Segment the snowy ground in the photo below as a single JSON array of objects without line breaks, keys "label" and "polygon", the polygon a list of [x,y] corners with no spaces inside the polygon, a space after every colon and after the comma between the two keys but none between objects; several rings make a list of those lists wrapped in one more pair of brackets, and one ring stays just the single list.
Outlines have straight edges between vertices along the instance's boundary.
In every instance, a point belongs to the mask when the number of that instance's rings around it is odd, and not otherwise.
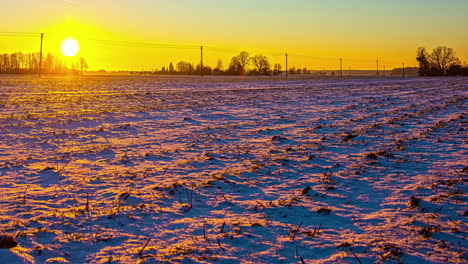
[{"label": "snowy ground", "polygon": [[149,77],[91,77],[79,79],[62,78],[0,77],[0,235],[15,237],[19,246],[9,249],[0,249],[0,263],[179,263],[383,263],[467,262],[467,251],[467,142],[468,78],[439,79],[283,80],[226,78],[184,79]]}]

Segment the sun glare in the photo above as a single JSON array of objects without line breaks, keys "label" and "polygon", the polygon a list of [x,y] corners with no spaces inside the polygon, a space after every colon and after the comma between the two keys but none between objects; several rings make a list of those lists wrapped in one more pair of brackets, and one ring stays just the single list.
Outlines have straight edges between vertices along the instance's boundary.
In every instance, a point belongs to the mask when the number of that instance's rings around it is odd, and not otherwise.
[{"label": "sun glare", "polygon": [[61,48],[62,54],[68,57],[72,57],[76,55],[78,53],[79,49],[79,45],[77,41],[71,38],[68,38],[62,42]]}]

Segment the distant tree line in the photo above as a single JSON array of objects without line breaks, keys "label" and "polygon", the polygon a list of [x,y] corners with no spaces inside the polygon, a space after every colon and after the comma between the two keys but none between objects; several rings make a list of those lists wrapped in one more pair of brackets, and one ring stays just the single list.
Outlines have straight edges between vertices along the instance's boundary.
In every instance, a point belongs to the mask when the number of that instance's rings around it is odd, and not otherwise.
[{"label": "distant tree line", "polygon": [[[216,66],[213,68],[207,65],[203,65],[203,75],[273,75],[277,76],[283,74],[282,67],[280,64],[271,65],[268,58],[264,55],[258,54],[251,56],[247,51],[242,51],[237,55],[232,57],[227,68],[225,68],[222,60],[218,59]],[[134,71],[130,74],[155,74],[159,75],[163,74],[174,75],[197,75],[201,73],[201,64],[193,65],[192,63],[185,61],[181,61],[174,65],[172,62],[167,66],[162,67],[161,70],[145,71]],[[288,73],[292,75],[297,74],[308,74],[312,73],[306,68],[300,69],[292,68],[288,69]]]},{"label": "distant tree line", "polygon": [[419,73],[419,67],[405,67],[404,69],[402,68],[396,68],[392,69],[390,75],[393,76],[404,76],[402,75],[409,76],[417,76]]},{"label": "distant tree line", "polygon": [[454,49],[444,46],[440,46],[433,49],[432,52],[428,52],[425,47],[419,47],[417,51],[417,56],[416,58],[419,64],[419,76],[468,76],[468,66],[462,66],[460,60],[456,55]]},{"label": "distant tree line", "polygon": [[[0,54],[0,74],[36,74],[40,72],[40,53],[27,53],[15,52],[17,53],[5,54]],[[42,58],[42,68],[41,73],[46,74],[82,74],[89,68],[85,58],[79,58],[79,60],[68,65],[60,58],[50,53]]]}]

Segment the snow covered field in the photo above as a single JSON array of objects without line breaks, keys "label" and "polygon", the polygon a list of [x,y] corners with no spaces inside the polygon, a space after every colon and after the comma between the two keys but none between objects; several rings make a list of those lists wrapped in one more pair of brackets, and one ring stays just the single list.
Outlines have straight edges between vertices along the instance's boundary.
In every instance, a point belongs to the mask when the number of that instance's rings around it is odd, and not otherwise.
[{"label": "snow covered field", "polygon": [[0,263],[366,263],[379,262],[388,263],[467,262],[467,203],[468,143],[467,138],[468,78],[408,79],[288,80],[224,78],[86,77],[81,79],[61,78],[0,77],[0,238],[14,237],[18,246],[0,250]]}]

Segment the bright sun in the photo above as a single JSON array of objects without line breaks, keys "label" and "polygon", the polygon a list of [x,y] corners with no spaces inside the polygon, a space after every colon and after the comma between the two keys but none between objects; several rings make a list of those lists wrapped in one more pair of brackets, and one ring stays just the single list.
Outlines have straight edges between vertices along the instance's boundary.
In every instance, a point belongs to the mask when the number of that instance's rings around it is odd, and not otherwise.
[{"label": "bright sun", "polygon": [[70,57],[72,57],[74,56],[78,53],[79,49],[79,45],[77,41],[71,38],[68,38],[62,42],[61,48],[63,55]]}]

